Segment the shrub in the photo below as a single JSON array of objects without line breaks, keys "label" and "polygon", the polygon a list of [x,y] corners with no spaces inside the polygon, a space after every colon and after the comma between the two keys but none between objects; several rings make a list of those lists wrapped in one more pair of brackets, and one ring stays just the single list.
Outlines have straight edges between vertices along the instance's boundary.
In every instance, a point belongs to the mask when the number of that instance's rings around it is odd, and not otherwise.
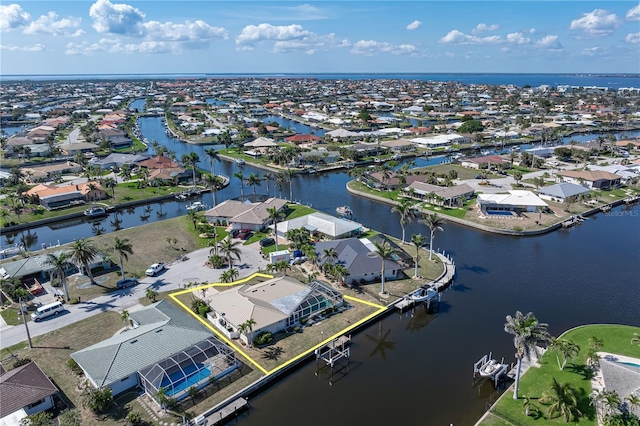
[{"label": "shrub", "polygon": [[14,361],[13,366],[14,369],[25,365],[33,361],[29,358],[19,358]]},{"label": "shrub", "polygon": [[138,411],[133,411],[128,414],[127,419],[127,423],[132,426],[136,426],[141,425],[143,424],[143,420],[141,415]]},{"label": "shrub", "polygon": [[225,258],[219,255],[212,255],[209,259],[210,262],[212,267],[217,269],[222,267],[225,263]]},{"label": "shrub", "polygon": [[73,358],[69,358],[67,362],[67,366],[71,371],[77,375],[81,375],[83,374],[83,370]]},{"label": "shrub", "polygon": [[303,325],[305,325],[308,321],[308,317],[304,317],[300,319],[300,323]]},{"label": "shrub", "polygon": [[105,412],[109,408],[113,402],[113,398],[111,389],[107,387],[97,389],[87,388],[84,393],[84,397],[82,403],[84,407],[89,408],[93,412],[97,414]]},{"label": "shrub", "polygon": [[255,338],[253,343],[258,346],[260,346],[268,344],[273,340],[273,337],[271,332],[265,331],[266,332],[262,332]]},{"label": "shrub", "polygon": [[81,426],[81,420],[77,410],[66,410],[61,412],[58,418],[59,426]]},{"label": "shrub", "polygon": [[295,326],[297,327],[294,327],[294,332],[298,333],[302,330],[301,329],[299,326]]},{"label": "shrub", "polygon": [[51,283],[52,287],[56,287],[56,288],[61,286],[61,280],[57,277],[55,277],[51,279]]}]

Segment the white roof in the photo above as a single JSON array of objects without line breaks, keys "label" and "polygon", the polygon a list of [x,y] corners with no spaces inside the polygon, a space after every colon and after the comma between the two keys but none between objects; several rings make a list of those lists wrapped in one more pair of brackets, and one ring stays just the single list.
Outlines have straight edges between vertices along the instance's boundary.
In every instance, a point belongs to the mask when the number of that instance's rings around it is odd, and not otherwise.
[{"label": "white roof", "polygon": [[490,204],[497,204],[513,206],[549,206],[547,204],[531,191],[523,190],[510,190],[508,194],[478,194],[477,197],[479,203]]},{"label": "white roof", "polygon": [[[308,229],[312,228],[316,231],[332,237],[337,237],[344,235],[362,228],[362,224],[355,222],[346,220],[331,216],[327,214],[319,212],[315,212],[308,215],[293,219],[288,221],[282,222],[277,224],[278,232],[283,234],[292,229],[298,229],[304,227]],[[269,227],[273,228],[273,225]]]},{"label": "white roof", "polygon": [[262,147],[277,147],[278,145],[274,140],[269,138],[263,137],[258,137],[258,138],[251,142],[244,144],[245,147],[251,147],[255,148]]}]

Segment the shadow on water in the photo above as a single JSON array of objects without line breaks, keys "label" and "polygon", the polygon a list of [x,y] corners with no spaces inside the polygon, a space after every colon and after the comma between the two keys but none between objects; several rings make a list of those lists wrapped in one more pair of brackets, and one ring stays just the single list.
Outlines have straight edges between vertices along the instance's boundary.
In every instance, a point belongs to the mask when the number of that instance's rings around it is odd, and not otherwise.
[{"label": "shadow on water", "polygon": [[473,289],[463,283],[455,282],[448,288],[452,290],[452,291],[461,292],[465,292]]},{"label": "shadow on water", "polygon": [[329,385],[333,385],[340,381],[362,365],[362,362],[342,359],[335,362],[333,368],[329,365],[325,364],[321,364],[315,373],[316,376],[324,378],[327,380]]},{"label": "shadow on water", "polygon": [[461,271],[469,271],[476,274],[484,274],[489,273],[489,269],[485,267],[478,265],[470,265],[466,264],[462,263],[464,264],[456,264],[456,269],[458,272]]}]

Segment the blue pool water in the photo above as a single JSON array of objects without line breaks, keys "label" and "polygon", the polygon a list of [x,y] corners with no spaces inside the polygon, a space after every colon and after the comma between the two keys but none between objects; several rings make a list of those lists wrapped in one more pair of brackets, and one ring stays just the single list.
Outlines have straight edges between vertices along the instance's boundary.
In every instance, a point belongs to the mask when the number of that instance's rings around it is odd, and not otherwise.
[{"label": "blue pool water", "polygon": [[512,216],[513,214],[512,212],[508,211],[498,211],[488,210],[486,211],[488,215],[501,216]]},{"label": "blue pool water", "polygon": [[617,363],[627,365],[636,368],[640,368],[640,365],[635,363],[629,362],[622,362],[620,361]]},{"label": "blue pool water", "polygon": [[[205,367],[196,372],[197,367],[191,366],[184,371],[186,372],[179,371],[171,375],[170,377],[163,380],[161,387],[165,388],[168,396],[172,396],[178,394],[192,386],[197,386],[202,381],[209,378],[211,375],[210,367]],[[173,383],[173,388],[171,388],[171,383]]]}]

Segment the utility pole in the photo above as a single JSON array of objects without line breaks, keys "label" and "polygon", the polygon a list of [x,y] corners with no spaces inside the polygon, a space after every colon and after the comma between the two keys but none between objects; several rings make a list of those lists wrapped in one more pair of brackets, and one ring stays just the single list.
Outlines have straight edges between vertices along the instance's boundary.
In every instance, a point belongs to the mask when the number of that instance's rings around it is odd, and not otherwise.
[{"label": "utility pole", "polygon": [[21,298],[19,300],[21,313],[27,336],[29,345],[29,348],[33,348],[33,346],[29,330],[27,323],[26,314],[26,307],[24,304],[24,300],[25,299]]}]

